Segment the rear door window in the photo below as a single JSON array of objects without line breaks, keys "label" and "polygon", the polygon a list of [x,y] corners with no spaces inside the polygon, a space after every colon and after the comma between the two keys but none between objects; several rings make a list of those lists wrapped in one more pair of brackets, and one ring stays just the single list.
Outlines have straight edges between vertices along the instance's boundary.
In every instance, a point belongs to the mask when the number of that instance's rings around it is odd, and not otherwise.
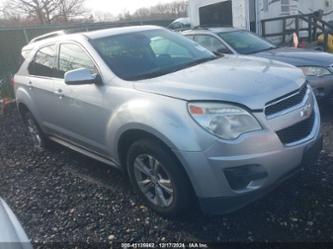
[{"label": "rear door window", "polygon": [[56,45],[51,45],[42,48],[38,50],[30,64],[29,63],[28,71],[30,75],[40,76],[47,77],[54,77],[55,75],[55,70],[56,50]]}]

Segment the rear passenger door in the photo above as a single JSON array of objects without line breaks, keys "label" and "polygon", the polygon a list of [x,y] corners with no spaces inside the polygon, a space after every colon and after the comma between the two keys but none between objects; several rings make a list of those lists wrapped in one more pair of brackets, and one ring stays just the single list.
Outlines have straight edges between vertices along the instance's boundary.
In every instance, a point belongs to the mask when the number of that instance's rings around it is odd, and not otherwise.
[{"label": "rear passenger door", "polygon": [[106,146],[106,127],[109,116],[109,111],[103,106],[104,98],[105,86],[93,84],[81,85],[67,85],[64,81],[64,74],[69,71],[81,68],[89,69],[92,74],[99,74],[97,67],[92,58],[80,44],[72,42],[67,42],[59,45],[57,69],[57,78],[55,81],[55,90],[57,95],[54,99],[57,110],[57,120],[56,127],[60,135],[64,138],[72,142],[85,148],[104,155],[107,151]]},{"label": "rear passenger door", "polygon": [[56,51],[56,46],[57,45],[53,44],[42,47],[38,50],[30,63],[28,67],[28,91],[33,100],[34,106],[34,110],[31,110],[36,117],[40,119],[39,122],[43,129],[47,132],[51,132],[52,130],[51,125],[54,119],[53,113],[54,107],[50,101],[53,97],[54,91],[54,77],[55,73]]}]

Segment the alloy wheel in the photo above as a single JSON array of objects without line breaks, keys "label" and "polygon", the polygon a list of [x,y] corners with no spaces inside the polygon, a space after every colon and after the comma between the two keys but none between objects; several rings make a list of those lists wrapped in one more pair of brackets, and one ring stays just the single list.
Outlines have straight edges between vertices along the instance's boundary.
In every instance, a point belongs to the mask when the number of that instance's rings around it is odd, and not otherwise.
[{"label": "alloy wheel", "polygon": [[170,175],[166,169],[160,161],[151,155],[147,154],[143,154],[136,157],[134,161],[134,173],[136,182],[140,190],[151,203],[157,206],[162,208],[166,208],[170,207],[173,202],[174,198],[174,189],[172,181]]}]

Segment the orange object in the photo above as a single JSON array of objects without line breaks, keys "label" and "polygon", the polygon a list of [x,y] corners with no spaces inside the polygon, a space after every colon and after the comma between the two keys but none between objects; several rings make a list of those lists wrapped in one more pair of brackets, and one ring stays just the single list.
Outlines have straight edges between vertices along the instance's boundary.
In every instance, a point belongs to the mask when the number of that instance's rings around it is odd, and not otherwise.
[{"label": "orange object", "polygon": [[[333,35],[330,34],[328,37],[328,45],[327,43],[328,48],[328,52],[329,52],[333,53]],[[324,36],[322,33],[318,38],[318,43],[322,45],[324,44]]]},{"label": "orange object", "polygon": [[201,115],[204,114],[204,110],[200,107],[192,105],[191,104],[190,109],[191,114]]},{"label": "orange object", "polygon": [[3,106],[5,106],[10,102],[9,98],[5,97],[4,99],[3,97]]},{"label": "orange object", "polygon": [[298,48],[299,46],[299,39],[296,33],[294,31],[293,36],[293,43],[295,48]]}]

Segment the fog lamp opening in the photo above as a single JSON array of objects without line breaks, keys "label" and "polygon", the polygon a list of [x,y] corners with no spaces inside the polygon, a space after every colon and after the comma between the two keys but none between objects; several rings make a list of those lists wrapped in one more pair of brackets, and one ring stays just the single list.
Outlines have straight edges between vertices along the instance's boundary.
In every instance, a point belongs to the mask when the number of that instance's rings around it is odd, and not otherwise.
[{"label": "fog lamp opening", "polygon": [[251,182],[264,179],[268,176],[268,174],[264,168],[260,165],[246,165],[242,166],[224,169],[224,173],[227,179],[230,186],[233,190],[239,191],[244,190],[248,187]]}]

